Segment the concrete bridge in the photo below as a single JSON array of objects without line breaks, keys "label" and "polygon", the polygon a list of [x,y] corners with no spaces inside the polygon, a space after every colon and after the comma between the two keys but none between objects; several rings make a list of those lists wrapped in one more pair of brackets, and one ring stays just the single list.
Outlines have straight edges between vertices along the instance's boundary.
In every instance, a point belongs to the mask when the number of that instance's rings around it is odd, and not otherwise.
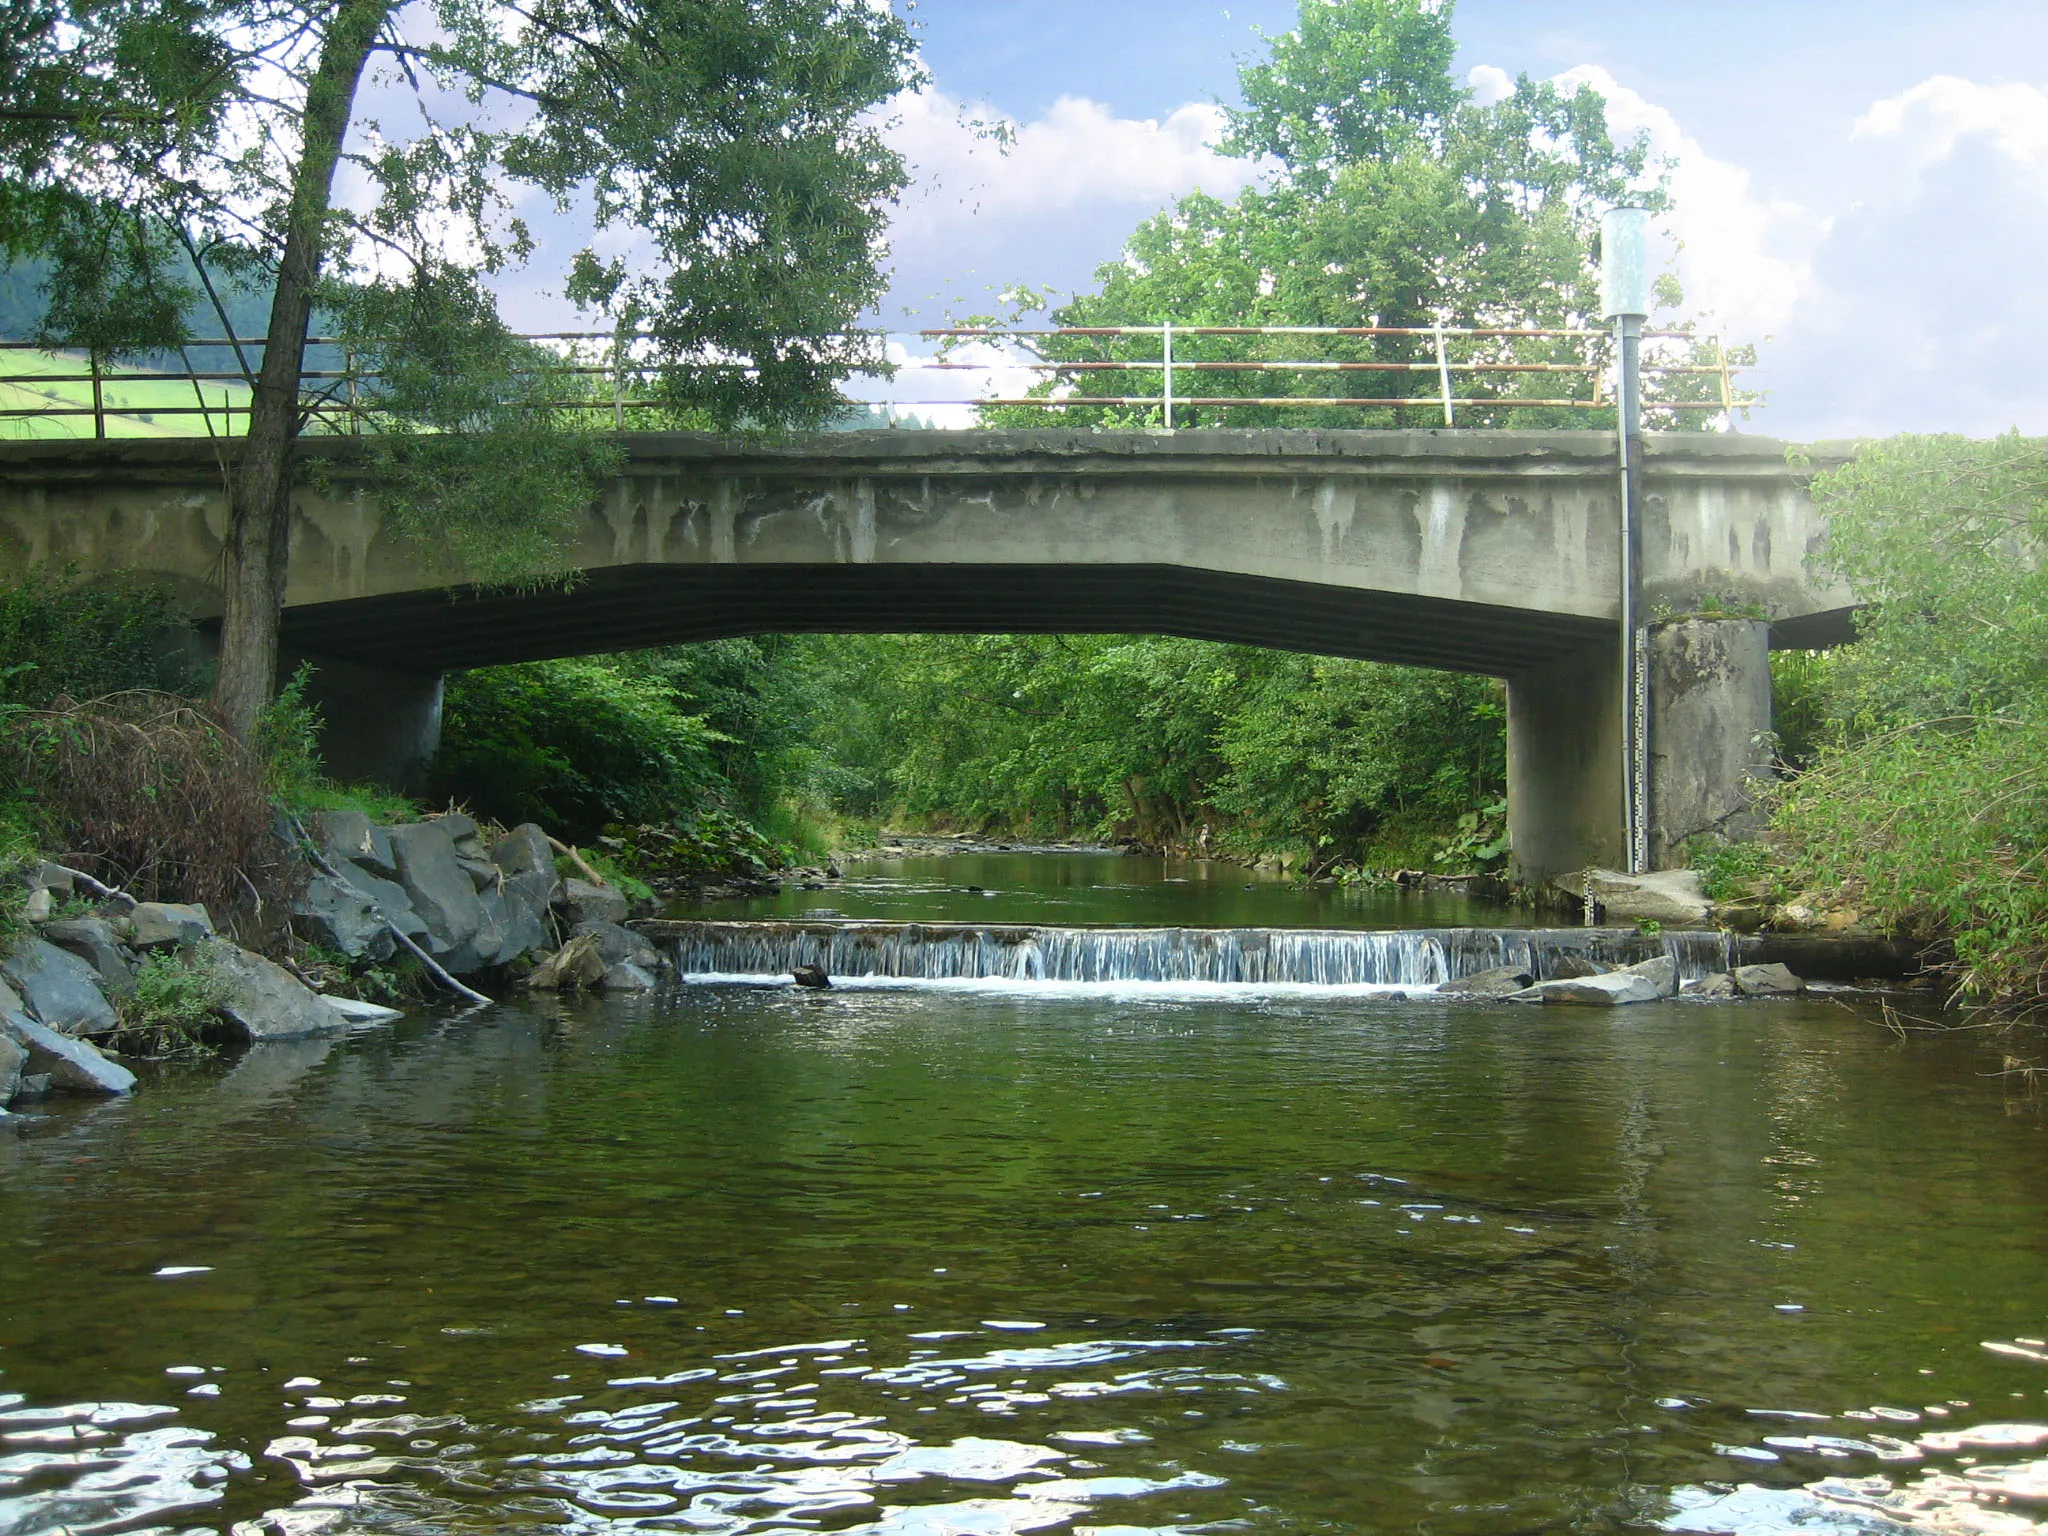
[{"label": "concrete bridge", "polygon": [[[434,748],[442,673],[498,663],[766,632],[1156,632],[1487,674],[1507,680],[1511,825],[1519,871],[1532,879],[1621,860],[1618,501],[1612,434],[1593,432],[1178,431],[878,432],[757,441],[698,434],[627,435],[623,471],[590,510],[572,550],[573,584],[534,592],[480,591],[442,556],[387,531],[349,439],[310,440],[304,456],[325,470],[299,493],[285,628],[287,651],[320,664],[330,763],[340,773],[406,781]],[[1659,862],[1688,834],[1736,818],[1770,708],[1766,645],[1819,646],[1847,638],[1851,594],[1807,565],[1822,535],[1801,475],[1772,439],[1674,432],[1649,436],[1643,577],[1651,612],[1762,615],[1659,625],[1652,643],[1652,843]],[[0,569],[46,560],[170,580],[202,618],[220,611],[215,581],[226,519],[223,458],[234,442],[134,440],[0,446]]]}]

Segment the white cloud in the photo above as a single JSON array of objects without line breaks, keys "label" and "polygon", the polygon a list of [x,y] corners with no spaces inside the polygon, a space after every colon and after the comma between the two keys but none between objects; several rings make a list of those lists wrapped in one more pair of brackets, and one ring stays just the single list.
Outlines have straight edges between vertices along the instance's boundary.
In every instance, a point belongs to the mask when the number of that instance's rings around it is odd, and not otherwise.
[{"label": "white cloud", "polygon": [[1951,75],[1935,75],[1899,94],[1875,102],[1853,125],[1856,138],[1902,140],[1917,168],[1947,159],[1966,136],[1982,135],[1991,145],[2016,162],[2048,167],[2048,93],[2034,86],[2018,82],[1989,86]]},{"label": "white cloud", "polygon": [[1606,99],[1609,123],[1619,141],[1645,132],[1653,157],[1673,160],[1669,186],[1675,209],[1661,223],[1677,247],[1676,266],[1690,312],[1725,330],[1730,339],[1755,340],[1786,326],[1811,282],[1811,253],[1826,233],[1827,221],[1799,203],[1758,196],[1750,171],[1709,154],[1666,108],[1654,104],[1598,66],[1583,65],[1555,77],[1555,83],[1565,91],[1589,84]]},{"label": "white cloud", "polygon": [[1493,65],[1481,64],[1468,71],[1467,84],[1473,94],[1473,101],[1480,106],[1488,106],[1505,99],[1514,92],[1514,80],[1505,70]]}]

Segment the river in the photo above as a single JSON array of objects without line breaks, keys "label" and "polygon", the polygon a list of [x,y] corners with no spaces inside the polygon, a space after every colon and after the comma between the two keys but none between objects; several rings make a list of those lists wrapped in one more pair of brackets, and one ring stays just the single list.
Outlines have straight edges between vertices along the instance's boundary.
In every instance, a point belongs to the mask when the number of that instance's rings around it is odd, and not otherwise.
[{"label": "river", "polygon": [[[1258,986],[1176,995],[1113,983],[1089,987],[691,985],[646,998],[523,1002],[152,1071],[131,1102],[51,1102],[0,1144],[0,1532],[199,1530],[236,1533],[568,1531],[955,1533],[1729,1531],[2032,1531],[2027,1439],[2048,1437],[2048,1187],[2041,1109],[1978,1037],[1893,1034],[1867,997],[1552,1010]],[[880,870],[801,899],[861,916],[972,911],[1006,922],[1054,920],[1053,909],[1181,921],[1383,925],[1389,898],[1300,891],[1213,868],[1177,887],[1129,866],[1018,858]],[[1437,898],[1399,913],[1435,925],[1484,915]]]}]

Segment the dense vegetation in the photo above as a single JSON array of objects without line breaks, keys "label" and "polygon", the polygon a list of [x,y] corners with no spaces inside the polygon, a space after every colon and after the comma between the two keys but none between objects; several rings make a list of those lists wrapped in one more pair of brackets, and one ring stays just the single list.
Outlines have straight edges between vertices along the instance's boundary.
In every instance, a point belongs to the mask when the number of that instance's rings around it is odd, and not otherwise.
[{"label": "dense vegetation", "polygon": [[2048,563],[2048,442],[2011,435],[1990,441],[1909,436],[1863,446],[1854,461],[1816,481],[1815,495],[1829,516],[1829,558],[1868,601],[1857,644],[1827,657],[1797,658],[1781,671],[1780,707],[1805,767],[1784,786],[1765,845],[1714,856],[1719,869],[1748,876],[1756,894],[1857,911],[1867,922],[1952,946],[1954,982],[1969,997],[2032,1008],[2048,998]]}]

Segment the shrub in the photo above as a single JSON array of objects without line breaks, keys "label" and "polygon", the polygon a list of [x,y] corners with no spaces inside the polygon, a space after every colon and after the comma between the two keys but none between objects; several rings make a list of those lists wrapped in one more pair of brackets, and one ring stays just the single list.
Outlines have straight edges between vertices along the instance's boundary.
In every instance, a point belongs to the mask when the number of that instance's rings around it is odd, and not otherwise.
[{"label": "shrub", "polygon": [[84,699],[135,688],[193,692],[201,681],[190,629],[166,591],[155,587],[129,588],[78,584],[74,568],[42,564],[29,569],[0,591],[0,703],[42,707],[61,695]]},{"label": "shrub", "polygon": [[202,901],[216,918],[234,925],[251,943],[266,944],[284,929],[297,872],[275,827],[259,764],[207,709],[188,700],[154,692],[130,691],[80,704],[60,698],[50,708],[20,712],[0,742],[0,765],[10,769],[33,810],[37,833],[55,856],[143,899]]},{"label": "shrub", "polygon": [[160,1056],[198,1048],[217,1011],[227,1002],[228,986],[209,954],[199,948],[156,952],[147,957],[137,972],[133,992],[115,1002],[121,1025],[115,1043],[124,1053]]},{"label": "shrub", "polygon": [[716,794],[721,782],[710,751],[722,738],[700,720],[677,710],[670,690],[658,679],[626,676],[600,661],[578,659],[528,663],[473,671],[450,678],[445,699],[442,744],[429,778],[434,792],[466,802],[473,812],[509,824],[535,820],[573,841],[588,842],[611,823],[660,822],[686,818]]}]

